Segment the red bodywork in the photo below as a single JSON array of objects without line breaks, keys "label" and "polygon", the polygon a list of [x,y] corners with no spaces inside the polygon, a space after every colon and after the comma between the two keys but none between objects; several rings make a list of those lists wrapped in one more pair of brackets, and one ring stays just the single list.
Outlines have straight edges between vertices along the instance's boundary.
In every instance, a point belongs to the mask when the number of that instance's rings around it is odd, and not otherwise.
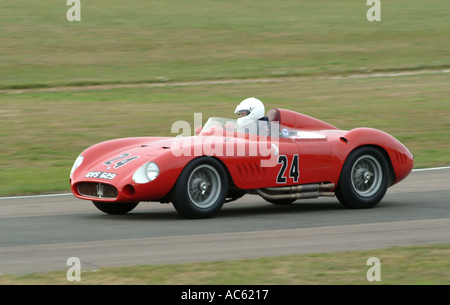
[{"label": "red bodywork", "polygon": [[[327,182],[334,183],[337,187],[342,167],[347,157],[355,148],[367,145],[379,148],[389,161],[390,173],[390,186],[406,178],[413,168],[413,157],[406,147],[387,133],[372,128],[357,128],[350,131],[342,131],[331,125],[306,115],[283,109],[272,109],[268,114],[269,121],[276,121],[291,131],[305,132],[303,137],[277,137],[278,159],[274,167],[261,167],[261,160],[267,160],[271,156],[240,156],[227,154],[227,148],[210,156],[219,159],[228,172],[231,179],[230,183],[244,190],[281,186]],[[143,137],[118,139],[97,144],[85,150],[82,154],[84,161],[71,175],[70,180],[73,194],[80,199],[101,201],[120,202],[159,201],[167,197],[185,166],[193,159],[199,157],[195,152],[205,155],[205,141],[209,141],[218,134],[209,134],[205,131],[199,136],[184,138],[189,145],[190,155],[174,156],[172,149],[175,137]],[[118,198],[102,198],[80,195],[77,185],[82,182],[93,182],[113,185],[118,191]],[[226,131],[220,134],[236,152],[238,145],[246,147],[258,142],[274,141],[273,138]],[[132,178],[137,169],[150,160],[158,164],[160,172],[159,176],[153,181],[141,184],[134,182]],[[138,157],[119,167],[104,165],[107,161],[117,159],[113,162],[118,162],[123,154],[129,156]],[[100,178],[85,178],[89,172],[107,172],[117,175],[111,180]],[[290,171],[294,158],[298,158],[298,177],[291,176]],[[284,172],[282,172],[283,163],[279,156],[286,156],[287,164]]]}]

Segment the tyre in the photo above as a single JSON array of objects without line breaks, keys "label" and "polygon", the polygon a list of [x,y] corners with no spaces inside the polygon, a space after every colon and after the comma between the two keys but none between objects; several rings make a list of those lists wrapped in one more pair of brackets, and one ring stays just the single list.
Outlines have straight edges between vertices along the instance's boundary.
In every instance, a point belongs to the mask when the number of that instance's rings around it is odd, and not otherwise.
[{"label": "tyre", "polygon": [[351,152],[344,164],[336,191],[336,196],[343,205],[349,208],[359,209],[366,208],[371,208],[378,204],[384,196],[387,190],[389,182],[389,169],[387,160],[381,151],[373,147],[360,147]]},{"label": "tyre", "polygon": [[211,217],[220,210],[224,203],[228,192],[228,181],[226,172],[220,162],[213,158],[209,157],[201,157],[191,161],[184,169],[180,175],[171,193],[172,202],[176,210],[183,216],[187,218],[207,218]]},{"label": "tyre", "polygon": [[108,214],[115,214],[113,215],[125,214],[129,212],[135,208],[135,207],[139,204],[134,202],[132,203],[126,203],[110,202],[106,202],[92,201],[97,208],[101,211]]},{"label": "tyre", "polygon": [[265,199],[266,201],[275,205],[289,205],[296,201],[296,199],[287,199],[273,200]]}]

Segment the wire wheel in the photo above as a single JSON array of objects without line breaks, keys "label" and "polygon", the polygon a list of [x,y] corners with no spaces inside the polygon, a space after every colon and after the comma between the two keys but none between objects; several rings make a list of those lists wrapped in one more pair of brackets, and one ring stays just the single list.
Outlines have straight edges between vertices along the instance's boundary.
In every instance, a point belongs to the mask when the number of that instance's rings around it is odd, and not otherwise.
[{"label": "wire wheel", "polygon": [[212,206],[217,200],[220,195],[221,183],[221,179],[219,174],[215,168],[210,165],[206,164],[202,164],[194,169],[189,176],[187,185],[189,198],[194,205],[199,208],[208,208]]},{"label": "wire wheel", "polygon": [[211,217],[220,210],[224,203],[228,192],[228,183],[226,170],[219,161],[211,157],[199,157],[188,163],[178,178],[171,192],[171,200],[176,210],[183,216],[187,218],[207,218]]},{"label": "wire wheel", "polygon": [[362,208],[371,208],[378,204],[384,196],[389,185],[389,173],[388,160],[380,149],[370,146],[363,146],[356,149],[350,153],[345,162],[341,172],[338,185],[336,189],[336,196],[343,205],[349,208],[359,209]]},{"label": "wire wheel", "polygon": [[357,160],[353,165],[351,172],[351,177],[352,185],[357,194],[363,197],[370,197],[374,195],[379,189],[381,185],[383,172],[380,164],[377,159],[370,155],[363,155],[357,159]]}]

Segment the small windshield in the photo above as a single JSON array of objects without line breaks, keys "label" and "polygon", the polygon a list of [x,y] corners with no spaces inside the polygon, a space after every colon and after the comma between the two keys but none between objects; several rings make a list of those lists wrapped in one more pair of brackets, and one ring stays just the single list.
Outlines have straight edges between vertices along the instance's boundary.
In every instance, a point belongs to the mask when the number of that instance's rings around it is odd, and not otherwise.
[{"label": "small windshield", "polygon": [[218,133],[227,132],[233,132],[249,134],[257,135],[262,136],[279,136],[284,137],[284,135],[281,135],[280,125],[276,122],[271,122],[262,120],[250,121],[244,125],[240,126],[235,119],[212,117],[205,124],[202,130],[201,135]]},{"label": "small windshield", "polygon": [[222,131],[233,132],[241,132],[241,128],[237,122],[237,120],[226,118],[214,117],[212,117],[208,119],[203,128],[202,133],[207,132],[205,131],[212,132]]},{"label": "small windshield", "polygon": [[262,120],[252,121],[242,126],[239,125],[235,119],[213,117],[208,119],[204,126],[200,135],[223,134],[224,131],[229,132],[233,132],[257,135],[260,136],[266,136],[296,139],[326,139],[325,133],[317,132],[313,132],[294,129],[280,124],[276,121],[271,121],[271,122]]}]

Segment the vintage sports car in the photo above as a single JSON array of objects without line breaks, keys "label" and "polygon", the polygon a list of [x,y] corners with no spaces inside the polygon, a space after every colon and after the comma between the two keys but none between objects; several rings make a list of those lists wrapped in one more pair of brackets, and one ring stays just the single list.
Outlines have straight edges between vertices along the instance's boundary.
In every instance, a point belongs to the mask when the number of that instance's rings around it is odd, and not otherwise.
[{"label": "vintage sports car", "polygon": [[376,129],[361,128],[345,131],[306,115],[283,109],[271,109],[267,115],[267,121],[257,122],[260,127],[255,130],[244,129],[232,119],[220,118],[210,118],[202,128],[198,127],[195,136],[123,138],[99,143],[85,150],[76,160],[70,173],[70,183],[73,194],[80,199],[91,200],[98,209],[108,214],[125,214],[144,201],[167,203],[171,202],[180,214],[188,218],[209,218],[220,210],[224,203],[240,198],[245,194],[259,195],[268,202],[279,205],[290,204],[299,199],[334,195],[347,208],[372,208],[381,201],[389,187],[404,179],[413,169],[413,157],[407,148],[392,136]]}]

